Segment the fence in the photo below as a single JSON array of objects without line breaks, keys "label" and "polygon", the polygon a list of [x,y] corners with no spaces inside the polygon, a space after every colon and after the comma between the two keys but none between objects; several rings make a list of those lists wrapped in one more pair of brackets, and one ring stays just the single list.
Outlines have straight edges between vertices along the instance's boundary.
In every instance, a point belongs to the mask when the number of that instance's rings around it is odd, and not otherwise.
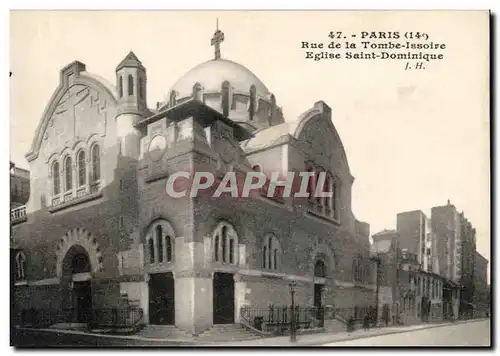
[{"label": "fence", "polygon": [[20,324],[22,327],[45,328],[58,323],[83,323],[87,324],[89,328],[105,327],[110,328],[137,328],[141,322],[143,317],[143,310],[140,308],[134,308],[130,307],[128,308],[91,309],[88,313],[77,313],[77,309],[25,309],[21,311],[20,318]]},{"label": "fence", "polygon": [[312,307],[295,307],[293,312],[291,307],[287,306],[270,306],[266,308],[252,307],[246,306],[241,309],[241,316],[249,325],[258,330],[275,334],[282,334],[291,328],[292,318],[292,312],[295,317],[295,327],[297,330],[302,329],[319,328],[324,326],[324,321],[325,313],[324,308]]}]

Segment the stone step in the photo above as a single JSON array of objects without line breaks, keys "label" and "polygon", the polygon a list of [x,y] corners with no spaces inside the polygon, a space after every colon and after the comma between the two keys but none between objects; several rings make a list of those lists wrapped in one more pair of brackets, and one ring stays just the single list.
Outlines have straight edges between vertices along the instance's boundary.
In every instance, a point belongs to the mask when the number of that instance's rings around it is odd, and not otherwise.
[{"label": "stone step", "polygon": [[215,325],[210,329],[199,335],[198,338],[199,340],[216,342],[220,341],[250,340],[260,338],[260,336],[254,334],[244,328],[238,324],[225,324],[223,325]]},{"label": "stone step", "polygon": [[149,338],[170,339],[184,339],[188,340],[194,338],[190,334],[172,325],[146,325],[143,329],[139,331],[136,335],[143,337]]},{"label": "stone step", "polygon": [[325,331],[328,333],[334,333],[345,332],[346,330],[346,325],[342,322],[338,320],[334,319],[332,320],[325,320],[324,325]]}]

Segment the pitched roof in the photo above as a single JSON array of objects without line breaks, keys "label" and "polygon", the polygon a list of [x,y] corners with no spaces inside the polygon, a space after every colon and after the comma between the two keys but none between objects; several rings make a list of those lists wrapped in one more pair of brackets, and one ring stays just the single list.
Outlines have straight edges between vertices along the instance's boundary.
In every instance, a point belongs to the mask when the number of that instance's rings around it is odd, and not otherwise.
[{"label": "pitched roof", "polygon": [[116,70],[117,71],[125,67],[139,68],[144,69],[143,65],[142,64],[135,54],[131,51],[127,54],[127,55],[120,63],[117,67]]}]

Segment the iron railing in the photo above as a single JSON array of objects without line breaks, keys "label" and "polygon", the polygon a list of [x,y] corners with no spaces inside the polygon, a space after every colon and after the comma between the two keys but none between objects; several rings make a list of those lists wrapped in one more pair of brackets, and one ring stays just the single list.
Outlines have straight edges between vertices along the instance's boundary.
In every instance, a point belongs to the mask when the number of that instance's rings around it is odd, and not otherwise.
[{"label": "iron railing", "polygon": [[25,309],[21,310],[19,323],[21,327],[46,328],[59,323],[82,323],[87,324],[88,328],[92,329],[99,328],[110,328],[114,329],[127,328],[136,329],[142,324],[143,312],[142,308],[129,307],[127,308],[92,309],[85,313],[79,312],[75,309]]},{"label": "iron railing", "polygon": [[295,325],[297,330],[303,329],[320,328],[324,326],[324,322],[325,312],[324,308],[312,307],[304,307],[296,306],[293,312],[291,307],[287,306],[271,306],[264,308],[254,307],[248,306],[242,307],[240,315],[248,325],[255,329],[266,333],[279,334],[283,334],[291,328],[292,318],[292,313],[294,313],[295,319]]},{"label": "iron railing", "polygon": [[26,210],[26,206],[24,205],[22,206],[21,206],[11,210],[11,222],[13,222],[13,223],[26,220],[27,216]]},{"label": "iron railing", "polygon": [[137,308],[129,307],[130,308],[114,309],[96,309],[92,310],[91,317],[89,323],[91,328],[105,327],[116,328],[134,328],[138,326],[141,322],[143,317],[143,311],[141,308]]}]

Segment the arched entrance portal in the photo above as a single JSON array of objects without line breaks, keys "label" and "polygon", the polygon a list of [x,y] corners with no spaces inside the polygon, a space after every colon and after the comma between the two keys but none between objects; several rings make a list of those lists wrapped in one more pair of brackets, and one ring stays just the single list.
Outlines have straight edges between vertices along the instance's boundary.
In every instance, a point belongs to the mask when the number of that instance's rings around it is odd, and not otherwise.
[{"label": "arched entrance portal", "polygon": [[314,306],[318,308],[323,307],[322,302],[325,282],[324,279],[326,276],[326,266],[322,260],[317,260],[314,267],[314,275],[315,279],[314,290]]},{"label": "arched entrance portal", "polygon": [[68,281],[70,292],[68,303],[71,307],[74,321],[81,323],[88,323],[92,310],[92,306],[91,271],[91,265],[89,256],[85,249],[79,245],[73,245],[68,251],[65,256],[62,263],[63,275],[64,280]]}]

